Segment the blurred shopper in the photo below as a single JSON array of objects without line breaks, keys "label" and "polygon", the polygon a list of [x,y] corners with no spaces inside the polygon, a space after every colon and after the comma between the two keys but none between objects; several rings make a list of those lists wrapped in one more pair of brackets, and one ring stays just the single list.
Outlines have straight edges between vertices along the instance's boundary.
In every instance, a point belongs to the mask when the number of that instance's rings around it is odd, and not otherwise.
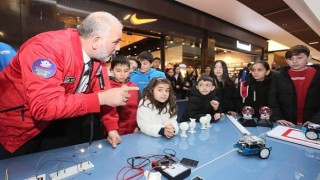
[{"label": "blurred shopper", "polygon": [[139,69],[140,69],[141,65],[140,60],[139,62],[136,58],[132,57],[130,57],[128,58],[130,65],[130,73],[131,73]]},{"label": "blurred shopper", "polygon": [[2,42],[0,42],[0,71],[1,71],[8,65],[10,61],[13,57],[14,55],[15,57],[16,52],[14,48],[7,44]]},{"label": "blurred shopper", "polygon": [[175,88],[174,88],[177,101],[179,99],[180,99],[184,98],[183,89],[183,77],[181,73],[181,69],[179,65],[180,64],[175,64],[173,68],[174,72]]},{"label": "blurred shopper", "polygon": [[166,78],[171,82],[172,87],[175,93],[175,83],[174,72],[173,68],[167,68],[165,71]]},{"label": "blurred shopper", "polygon": [[191,70],[193,71],[187,72],[186,76],[184,80],[183,87],[184,94],[186,98],[188,98],[190,94],[191,88],[196,86],[196,82],[198,78],[197,70],[195,69]]},{"label": "blurred shopper", "polygon": [[159,71],[162,71],[160,67],[161,67],[161,59],[159,57],[155,57],[152,62],[152,68],[153,68]]},{"label": "blurred shopper", "polygon": [[202,75],[207,75],[213,77],[213,76],[212,73],[213,75],[211,65],[206,65],[204,71]]}]

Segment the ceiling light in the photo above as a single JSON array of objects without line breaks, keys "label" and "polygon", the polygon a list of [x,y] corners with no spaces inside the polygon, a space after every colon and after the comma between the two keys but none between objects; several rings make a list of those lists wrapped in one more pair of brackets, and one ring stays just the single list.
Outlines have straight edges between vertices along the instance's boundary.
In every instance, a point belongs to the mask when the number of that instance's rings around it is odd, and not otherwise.
[{"label": "ceiling light", "polygon": [[307,44],[313,45],[314,44],[318,44],[320,42],[317,41],[313,41],[315,42],[310,42]]},{"label": "ceiling light", "polygon": [[125,20],[129,19],[131,15],[129,14],[128,14],[122,19]]}]

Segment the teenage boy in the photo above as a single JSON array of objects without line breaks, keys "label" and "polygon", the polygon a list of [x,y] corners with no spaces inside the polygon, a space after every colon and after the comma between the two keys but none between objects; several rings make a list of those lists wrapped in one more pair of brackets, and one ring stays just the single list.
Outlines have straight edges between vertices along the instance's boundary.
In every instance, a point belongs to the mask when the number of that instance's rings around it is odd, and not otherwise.
[{"label": "teenage boy", "polygon": [[141,63],[141,68],[138,70],[137,70],[130,74],[130,80],[134,83],[138,85],[141,95],[143,91],[147,86],[151,80],[155,77],[159,77],[166,78],[164,73],[160,71],[154,70],[156,69],[151,68],[151,64],[153,60],[153,56],[150,52],[144,51],[138,55],[138,59]]},{"label": "teenage boy", "polygon": [[198,120],[199,122],[200,117],[207,115],[205,114],[210,114],[212,117],[211,123],[212,122],[219,120],[222,116],[221,111],[219,107],[219,103],[216,96],[214,91],[215,87],[214,82],[212,77],[207,75],[202,75],[198,80],[196,83],[196,87],[193,87],[190,92],[190,96],[188,101],[181,121],[189,121],[189,118],[195,118],[197,122]]},{"label": "teenage boy", "polygon": [[307,65],[308,60],[311,58],[310,51],[306,46],[301,45],[297,45],[290,48],[285,54],[285,61],[290,66],[281,67],[275,73],[271,84],[269,98],[269,103],[272,109],[271,119],[281,125],[289,126],[300,125],[306,125],[311,122],[320,124],[320,76],[319,66],[314,65],[309,67]]},{"label": "teenage boy", "polygon": [[[120,135],[123,135],[131,133],[138,132],[137,124],[137,120],[136,115],[137,117],[138,99],[138,91],[129,91],[131,97],[127,100],[126,105],[122,106],[118,106],[116,113],[114,110],[114,114],[110,113],[106,116],[110,116],[107,120],[103,122],[108,136],[108,140],[110,144],[115,148],[121,141]],[[114,77],[110,77],[110,83],[112,88],[119,88],[123,86],[134,87],[138,86],[131,82],[129,78],[130,68],[130,63],[128,59],[124,56],[119,55],[112,59],[110,71],[111,71]],[[114,117],[118,117],[116,122]]]},{"label": "teenage boy", "polygon": [[159,71],[162,71],[160,67],[161,63],[161,59],[159,57],[155,57],[152,62],[152,68],[153,68]]}]

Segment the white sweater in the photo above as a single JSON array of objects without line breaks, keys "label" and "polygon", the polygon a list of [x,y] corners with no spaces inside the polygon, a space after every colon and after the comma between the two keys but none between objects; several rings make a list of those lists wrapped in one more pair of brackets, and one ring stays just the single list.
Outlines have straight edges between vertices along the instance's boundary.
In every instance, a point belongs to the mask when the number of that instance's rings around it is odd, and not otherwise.
[{"label": "white sweater", "polygon": [[[165,125],[171,123],[175,128],[175,135],[179,133],[179,129],[177,121],[177,115],[174,116],[170,118],[170,116],[169,112],[158,114],[158,110],[154,107],[153,109],[151,103],[147,108],[147,106],[150,102],[151,101],[147,100],[143,103],[145,104],[141,106],[143,100],[141,99],[139,103],[138,109],[137,112],[137,122],[139,127],[142,132],[150,136],[156,137],[160,137],[161,136],[159,133],[160,129],[165,127]],[[169,108],[169,105],[166,107]]]}]

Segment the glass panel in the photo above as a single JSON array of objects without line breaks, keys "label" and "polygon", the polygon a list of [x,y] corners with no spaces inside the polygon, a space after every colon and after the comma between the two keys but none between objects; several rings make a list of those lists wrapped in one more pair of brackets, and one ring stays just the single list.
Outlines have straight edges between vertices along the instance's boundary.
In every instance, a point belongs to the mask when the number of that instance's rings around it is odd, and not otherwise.
[{"label": "glass panel", "polygon": [[197,39],[197,38],[178,35],[169,35],[165,37],[165,67],[167,68],[171,67],[175,64],[179,64],[181,68],[181,72],[183,76],[184,77],[185,77],[187,72],[189,72],[194,69],[197,69],[199,73],[201,70],[201,39]]}]

